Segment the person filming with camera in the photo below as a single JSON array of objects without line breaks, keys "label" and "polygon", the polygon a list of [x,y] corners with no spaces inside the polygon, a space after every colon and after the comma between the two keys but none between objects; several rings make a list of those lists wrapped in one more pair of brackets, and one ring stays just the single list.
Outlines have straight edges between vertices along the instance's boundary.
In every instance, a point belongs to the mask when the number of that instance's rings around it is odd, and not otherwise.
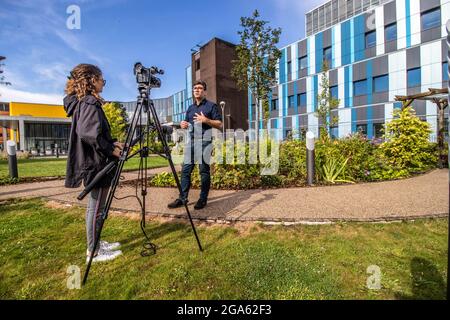
[{"label": "person filming with camera", "polygon": [[[221,115],[216,104],[206,99],[206,94],[207,86],[205,82],[200,80],[193,83],[193,91],[194,103],[188,107],[184,121],[181,121],[180,125],[182,129],[188,129],[189,133],[184,153],[184,161],[181,174],[181,192],[178,198],[167,206],[172,209],[183,206],[188,200],[188,196],[191,185],[191,175],[194,168],[196,160],[198,161],[201,180],[201,189],[200,196],[194,207],[197,210],[202,209],[206,206],[211,182],[210,173],[211,139],[205,139],[206,135],[210,134],[212,128],[221,129],[222,123]],[[201,159],[195,159],[197,153],[201,155]],[[197,130],[202,134],[197,136]]]}]

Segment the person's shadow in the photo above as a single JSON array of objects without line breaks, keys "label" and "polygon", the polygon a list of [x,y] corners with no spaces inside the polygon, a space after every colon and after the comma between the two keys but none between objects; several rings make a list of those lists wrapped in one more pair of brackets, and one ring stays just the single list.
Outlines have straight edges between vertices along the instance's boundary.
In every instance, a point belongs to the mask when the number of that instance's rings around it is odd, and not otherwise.
[{"label": "person's shadow", "polygon": [[397,293],[396,295],[398,299],[415,300],[439,300],[446,299],[446,284],[441,275],[434,264],[427,260],[422,258],[414,257],[411,261],[412,290],[412,295],[406,295],[402,293]]}]

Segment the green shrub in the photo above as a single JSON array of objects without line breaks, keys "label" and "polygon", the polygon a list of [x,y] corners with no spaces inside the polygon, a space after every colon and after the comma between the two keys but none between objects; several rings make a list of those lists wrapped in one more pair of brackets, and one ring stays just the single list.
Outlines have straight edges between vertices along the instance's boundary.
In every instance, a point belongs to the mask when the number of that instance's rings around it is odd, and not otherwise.
[{"label": "green shrub", "polygon": [[300,186],[306,184],[306,177],[307,173],[306,168],[306,146],[305,141],[297,140],[291,140],[282,143],[280,147],[279,166],[279,174],[282,179],[282,184],[286,186]]},{"label": "green shrub", "polygon": [[[315,145],[316,163],[316,181],[333,184],[339,182],[378,181],[408,177],[413,173],[426,170],[435,167],[437,162],[437,145],[428,142],[429,130],[429,125],[415,117],[412,110],[405,110],[396,112],[398,119],[394,119],[387,127],[387,141],[379,145],[360,133],[350,135],[345,138],[332,140],[325,136],[318,140]],[[288,140],[280,143],[279,156],[279,170],[277,175],[261,176],[261,164],[249,164],[249,144],[234,146],[234,157],[231,164],[226,164],[226,147],[222,144],[220,151],[213,155],[213,164],[211,168],[211,186],[216,189],[242,189],[302,186],[306,184],[306,148],[305,141],[299,140]],[[176,186],[172,175],[164,174],[155,177],[152,183],[158,186]],[[200,187],[200,177],[197,165],[192,174],[192,187]],[[239,164],[237,157],[239,153],[245,155],[245,164]],[[269,142],[269,148],[273,145]]]},{"label": "green shrub", "polygon": [[285,182],[284,179],[287,178],[282,176],[276,175],[264,175],[266,176],[261,176],[261,186],[267,188],[278,188],[283,186],[284,184],[285,186]]},{"label": "green shrub", "polygon": [[[322,139],[316,142],[316,166],[317,170],[316,174],[318,181],[329,182],[329,177],[335,176],[330,173],[328,175],[323,171],[326,166],[330,172],[330,168],[337,167],[339,163],[344,163],[345,159],[349,159],[337,179],[341,180],[358,181],[377,181],[402,178],[410,175],[408,171],[386,160],[383,155],[378,146],[361,134],[357,133],[338,140]],[[329,159],[336,159],[333,166]]]},{"label": "green shrub", "polygon": [[19,178],[10,178],[9,176],[7,177],[0,177],[0,186],[2,185],[6,185],[17,184],[19,182]]},{"label": "green shrub", "polygon": [[374,144],[363,135],[359,133],[348,136],[338,141],[337,147],[338,151],[342,156],[344,158],[348,158],[346,169],[347,176],[356,181],[367,181],[371,180],[369,172],[371,165],[371,161],[375,160],[373,155],[377,148]]},{"label": "green shrub", "polygon": [[394,111],[394,119],[386,125],[386,131],[385,136],[386,142],[380,145],[381,155],[388,164],[400,170],[405,170],[411,173],[418,172],[422,172],[436,166],[437,158],[436,145],[429,142],[429,136],[431,132],[429,124],[416,117],[414,109],[409,107],[402,110],[398,109]]},{"label": "green shrub", "polygon": [[[221,150],[221,153],[218,152],[213,154],[214,162],[212,166],[212,171],[211,184],[213,188],[220,189],[248,189],[261,187],[260,165],[256,164],[249,164],[250,148],[248,144],[242,145],[234,145],[234,157],[231,164],[226,164],[226,145],[219,146],[215,145],[214,151]],[[238,159],[238,155],[243,155],[245,158]]]},{"label": "green shrub", "polygon": [[164,172],[157,174],[150,180],[150,185],[156,187],[176,187],[176,183],[174,177],[172,173]]},{"label": "green shrub", "polygon": [[348,178],[346,173],[347,167],[346,168],[349,157],[344,160],[341,158],[334,158],[328,157],[323,165],[319,170],[321,174],[324,181],[328,183],[334,184],[338,182],[347,183],[353,183],[353,181]]},{"label": "green shrub", "polygon": [[261,179],[259,166],[255,165],[230,165],[214,164],[211,182],[212,187],[218,189],[248,189],[257,188],[261,187]]}]

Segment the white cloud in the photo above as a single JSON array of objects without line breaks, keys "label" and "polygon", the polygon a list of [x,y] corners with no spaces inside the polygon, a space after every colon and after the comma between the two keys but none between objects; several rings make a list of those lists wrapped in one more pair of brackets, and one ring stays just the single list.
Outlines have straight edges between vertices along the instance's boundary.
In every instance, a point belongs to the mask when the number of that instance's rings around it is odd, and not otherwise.
[{"label": "white cloud", "polygon": [[55,62],[57,63],[42,65],[44,64],[40,64],[33,66],[33,71],[40,77],[39,81],[44,82],[51,83],[54,90],[57,90],[64,87],[67,80],[67,76],[70,72],[70,69],[68,65],[59,62]]},{"label": "white cloud", "polygon": [[104,59],[95,54],[84,45],[83,44],[78,36],[72,31],[64,29],[54,29],[54,34],[63,41],[68,47],[77,52],[84,55],[88,58],[96,62],[97,64],[102,65],[105,63]]},{"label": "white cloud", "polygon": [[5,102],[24,102],[35,103],[50,104],[63,105],[63,95],[51,94],[40,93],[36,93],[18,90],[13,89],[9,87],[0,87],[0,101]]}]

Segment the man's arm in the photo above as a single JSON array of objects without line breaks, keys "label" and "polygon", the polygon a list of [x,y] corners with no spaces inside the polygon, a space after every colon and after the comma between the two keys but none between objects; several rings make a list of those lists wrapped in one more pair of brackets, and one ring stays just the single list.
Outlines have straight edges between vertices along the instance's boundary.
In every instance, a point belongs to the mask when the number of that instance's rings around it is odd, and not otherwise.
[{"label": "man's arm", "polygon": [[221,120],[213,120],[206,117],[203,113],[204,112],[200,112],[200,114],[196,113],[194,117],[194,119],[195,121],[204,123],[212,127],[220,130],[222,126],[222,124]]},{"label": "man's arm", "polygon": [[209,125],[219,130],[223,129],[222,128],[222,122],[223,120],[220,113],[218,108],[216,104],[215,103],[212,107],[211,114],[211,119],[209,119]]},{"label": "man's arm", "polygon": [[214,128],[221,130],[222,128],[222,122],[219,120],[213,120],[206,118],[207,119],[206,124],[207,124]]}]

